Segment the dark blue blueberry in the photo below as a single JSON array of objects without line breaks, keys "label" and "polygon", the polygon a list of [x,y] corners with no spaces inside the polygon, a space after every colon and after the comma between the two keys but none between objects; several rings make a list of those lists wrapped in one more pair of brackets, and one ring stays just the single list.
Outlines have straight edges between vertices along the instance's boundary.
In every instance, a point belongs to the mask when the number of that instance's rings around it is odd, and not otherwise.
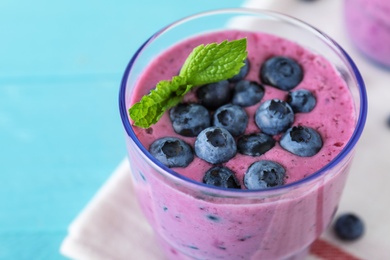
[{"label": "dark blue blueberry", "polygon": [[218,108],[215,112],[213,116],[213,125],[215,126],[224,128],[230,132],[234,136],[240,135],[244,133],[248,123],[248,116],[244,109],[237,105],[230,104],[226,104]]},{"label": "dark blue blueberry", "polygon": [[285,102],[281,100],[275,99],[271,99],[273,100],[268,100],[263,103],[259,107],[256,111],[255,116],[255,121],[257,125],[263,133],[270,135],[275,135],[280,133],[284,131],[290,127],[294,120],[294,114],[292,108]]},{"label": "dark blue blueberry", "polygon": [[241,80],[235,86],[233,90],[233,92],[232,103],[243,107],[251,106],[257,103],[263,98],[264,94],[264,87],[255,81]]},{"label": "dark blue blueberry", "polygon": [[202,105],[209,109],[214,110],[219,107],[230,102],[231,98],[231,93],[232,91],[229,83],[227,80],[223,80],[218,82],[205,85],[198,88],[197,92],[197,96],[199,100]]},{"label": "dark blue blueberry", "polygon": [[197,137],[195,143],[195,152],[197,156],[204,160],[213,164],[216,164],[228,161],[236,155],[237,149],[235,141],[233,137],[226,129],[219,127],[210,127],[203,130]]},{"label": "dark blue blueberry", "polygon": [[245,78],[248,73],[250,69],[250,63],[248,59],[247,58],[244,62],[244,66],[240,69],[239,73],[231,78],[227,80],[231,82],[236,82],[241,80]]},{"label": "dark blue blueberry", "polygon": [[175,132],[181,135],[191,137],[197,136],[202,130],[210,126],[210,116],[208,110],[204,106],[197,104],[179,104],[171,109],[169,114],[171,119],[173,128]]},{"label": "dark blue blueberry", "polygon": [[264,189],[279,186],[284,184],[285,170],[281,165],[275,162],[266,160],[262,160],[254,163],[250,166],[244,176],[244,184],[247,189]]},{"label": "dark blue blueberry", "polygon": [[313,94],[308,90],[304,89],[300,89],[298,90],[289,92],[287,96],[287,102],[291,107],[295,113],[302,112],[306,113],[312,111],[316,104],[316,99]]},{"label": "dark blue blueberry", "polygon": [[270,136],[263,133],[255,133],[257,134],[244,135],[240,137],[237,141],[237,149],[239,153],[252,156],[258,156],[263,154],[271,149],[275,146],[276,141]]},{"label": "dark blue blueberry", "polygon": [[234,173],[229,169],[225,167],[221,166],[215,166],[207,171],[203,179],[203,183],[214,186],[218,187],[227,188],[238,189],[241,187],[240,186],[236,178]]},{"label": "dark blue blueberry", "polygon": [[165,165],[169,167],[185,167],[189,165],[192,161],[194,157],[193,151],[190,145],[178,138],[172,137],[165,137],[155,140],[151,145],[149,149],[150,153],[158,160]]},{"label": "dark blue blueberry", "polygon": [[356,215],[351,213],[347,213],[342,215],[337,218],[333,227],[336,235],[341,239],[344,240],[351,241],[355,240],[359,238],[363,235],[364,231],[364,224],[362,220]]},{"label": "dark blue blueberry", "polygon": [[280,140],[281,147],[290,152],[299,156],[304,157],[309,157],[315,155],[321,149],[323,144],[322,139],[320,135],[317,131],[312,128],[301,126],[294,126],[286,131]]},{"label": "dark blue blueberry", "polygon": [[281,56],[275,56],[265,61],[261,67],[260,72],[260,78],[262,83],[273,86],[282,90],[288,91],[292,89],[298,85],[302,81],[303,77],[303,71],[301,67],[297,62],[290,58]]}]

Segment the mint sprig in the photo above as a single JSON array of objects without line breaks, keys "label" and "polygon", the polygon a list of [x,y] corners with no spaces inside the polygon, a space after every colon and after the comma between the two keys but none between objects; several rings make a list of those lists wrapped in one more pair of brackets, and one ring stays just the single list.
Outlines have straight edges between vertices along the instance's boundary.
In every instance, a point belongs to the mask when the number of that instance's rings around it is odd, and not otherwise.
[{"label": "mint sprig", "polygon": [[228,79],[239,73],[247,56],[246,46],[247,44],[246,38],[230,41],[224,41],[219,44],[213,43],[206,45],[200,45],[194,48],[184,63],[178,76],[174,76],[170,81],[166,80],[160,81],[152,91],[147,95],[143,96],[140,102],[136,103],[129,109],[129,113],[134,125],[143,128],[147,128],[154,124],[159,120],[166,110],[178,104],[186,93],[187,93],[194,87],[207,84],[214,83],[219,81]]}]

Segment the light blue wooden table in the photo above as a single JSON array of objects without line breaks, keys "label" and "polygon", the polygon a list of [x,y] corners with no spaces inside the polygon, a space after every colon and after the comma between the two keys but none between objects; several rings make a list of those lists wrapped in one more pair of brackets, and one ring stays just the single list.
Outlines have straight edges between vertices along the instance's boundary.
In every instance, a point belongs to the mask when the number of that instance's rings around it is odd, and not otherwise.
[{"label": "light blue wooden table", "polygon": [[196,12],[224,7],[239,7],[244,0],[221,0],[180,1],[176,0],[108,1],[98,1],[0,0],[0,197],[0,259],[63,259],[58,250],[69,224],[83,208],[126,154],[123,133],[118,111],[117,98],[120,79],[128,61],[139,45],[160,27],[177,19]]}]

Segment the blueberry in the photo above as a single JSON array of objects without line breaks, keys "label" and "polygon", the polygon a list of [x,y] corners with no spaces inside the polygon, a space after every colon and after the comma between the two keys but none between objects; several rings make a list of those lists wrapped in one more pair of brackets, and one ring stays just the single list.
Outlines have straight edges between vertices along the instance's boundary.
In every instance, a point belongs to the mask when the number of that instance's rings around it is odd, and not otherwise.
[{"label": "blueberry", "polygon": [[285,102],[281,100],[275,99],[271,99],[273,100],[268,100],[261,104],[256,111],[255,116],[255,121],[257,125],[263,133],[270,135],[275,135],[280,133],[284,131],[290,127],[294,120],[294,114],[292,108]]},{"label": "blueberry", "polygon": [[351,213],[347,213],[342,215],[337,218],[333,227],[335,233],[339,238],[343,240],[352,241],[357,239],[363,235],[364,231],[364,224],[362,220],[356,215]]},{"label": "blueberry", "polygon": [[207,171],[203,179],[203,183],[210,185],[212,185],[217,187],[228,188],[239,189],[240,187],[234,173],[229,169],[225,167],[221,166],[215,166]]},{"label": "blueberry", "polygon": [[152,143],[149,149],[150,153],[158,160],[165,165],[169,167],[185,167],[189,165],[192,161],[194,157],[193,151],[190,145],[178,138],[172,137],[165,137],[158,139]]},{"label": "blueberry", "polygon": [[244,109],[237,105],[230,104],[226,104],[218,108],[215,112],[213,116],[213,125],[215,126],[224,128],[230,132],[233,136],[237,136],[243,134],[247,126],[248,122],[248,116]]},{"label": "blueberry", "polygon": [[170,118],[175,132],[181,135],[191,137],[197,136],[202,130],[210,126],[210,120],[211,122],[210,116],[208,110],[204,106],[197,104],[180,104],[170,110]]},{"label": "blueberry", "polygon": [[241,80],[235,86],[233,90],[233,92],[232,103],[243,107],[251,106],[257,103],[263,98],[264,94],[264,87],[255,81]]},{"label": "blueberry", "polygon": [[228,161],[230,159],[235,156],[237,149],[235,141],[233,137],[226,129],[219,127],[210,127],[203,130],[197,137],[195,143],[195,152],[197,156],[204,160],[213,164],[216,164]]},{"label": "blueberry", "polygon": [[228,79],[228,81],[233,82],[237,82],[245,78],[248,73],[250,69],[250,63],[248,59],[247,58],[244,62],[244,66],[240,69],[239,73],[232,77],[233,78]]},{"label": "blueberry", "polygon": [[227,80],[223,80],[218,82],[205,85],[198,88],[197,92],[197,96],[199,100],[202,105],[209,109],[214,110],[220,106],[221,106],[230,102],[232,89],[231,91],[229,82]]},{"label": "blueberry", "polygon": [[244,176],[244,184],[247,189],[262,189],[279,186],[284,184],[285,170],[281,165],[275,162],[266,160],[262,160],[254,163],[250,166]]},{"label": "blueberry", "polygon": [[244,135],[240,137],[237,141],[237,149],[239,153],[252,156],[258,156],[263,154],[271,149],[275,146],[276,141],[270,136],[263,133],[255,133],[257,134]]},{"label": "blueberry", "polygon": [[286,131],[280,140],[281,147],[290,152],[299,156],[304,157],[309,157],[315,155],[321,149],[323,144],[322,139],[320,135],[317,131],[312,128],[301,126],[294,126]]},{"label": "blueberry", "polygon": [[300,89],[298,90],[289,92],[287,96],[287,102],[291,107],[295,113],[302,112],[308,112],[312,111],[316,104],[316,99],[313,94],[308,90],[304,89]]},{"label": "blueberry", "polygon": [[265,61],[261,67],[260,72],[260,78],[263,83],[269,85],[273,86],[282,90],[288,91],[294,88],[300,83],[303,78],[303,71],[301,67],[297,62],[290,58],[281,56],[275,56]]}]

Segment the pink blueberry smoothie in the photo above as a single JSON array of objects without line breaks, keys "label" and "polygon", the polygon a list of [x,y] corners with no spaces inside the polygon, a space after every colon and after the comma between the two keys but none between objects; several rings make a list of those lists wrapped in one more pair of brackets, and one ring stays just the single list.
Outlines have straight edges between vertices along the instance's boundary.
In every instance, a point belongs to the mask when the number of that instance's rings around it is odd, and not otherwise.
[{"label": "pink blueberry smoothie", "polygon": [[[168,259],[287,259],[302,252],[322,233],[333,217],[344,186],[352,155],[315,180],[308,180],[304,184],[293,187],[287,192],[273,189],[264,192],[264,196],[256,196],[248,191],[244,178],[249,166],[260,160],[265,160],[279,163],[285,170],[282,185],[289,185],[307,178],[331,162],[345,146],[351,137],[356,124],[356,113],[349,89],[339,72],[322,56],[312,52],[290,41],[267,34],[232,30],[227,30],[200,35],[178,43],[154,59],[140,76],[136,83],[135,90],[128,101],[128,107],[137,102],[162,80],[168,80],[178,73],[189,53],[198,45],[237,39],[246,37],[249,65],[249,71],[244,79],[261,84],[264,88],[264,95],[258,103],[243,108],[248,116],[248,122],[243,135],[263,132],[255,121],[256,110],[267,100],[287,100],[289,91],[279,89],[264,83],[258,74],[265,61],[272,57],[281,56],[295,60],[302,67],[303,79],[291,91],[302,89],[308,90],[314,95],[316,103],[311,112],[296,112],[289,128],[303,126],[313,129],[320,135],[322,142],[320,149],[312,156],[299,156],[283,148],[280,144],[283,133],[274,134],[275,145],[263,154],[256,156],[246,155],[238,152],[228,161],[214,164],[231,169],[241,190],[236,189],[229,194],[216,188],[197,188],[204,180],[205,173],[215,165],[195,155],[193,159],[186,167],[170,167],[174,172],[191,180],[185,185],[180,184],[179,178],[162,176],[156,166],[140,153],[131,152],[135,149],[134,143],[128,142],[129,152],[136,193],[141,207],[162,245]],[[147,129],[133,127],[135,134],[147,150],[156,140],[166,137],[180,138],[193,148],[197,138],[184,136],[175,132],[168,111],[158,122]],[[183,103],[198,103],[196,88],[184,98]],[[236,197],[233,192],[241,193]],[[230,83],[233,88],[235,83]]]},{"label": "pink blueberry smoothie", "polygon": [[386,66],[390,66],[390,1],[384,0],[345,0],[344,10],[346,27],[353,42],[366,56],[375,61]]}]

